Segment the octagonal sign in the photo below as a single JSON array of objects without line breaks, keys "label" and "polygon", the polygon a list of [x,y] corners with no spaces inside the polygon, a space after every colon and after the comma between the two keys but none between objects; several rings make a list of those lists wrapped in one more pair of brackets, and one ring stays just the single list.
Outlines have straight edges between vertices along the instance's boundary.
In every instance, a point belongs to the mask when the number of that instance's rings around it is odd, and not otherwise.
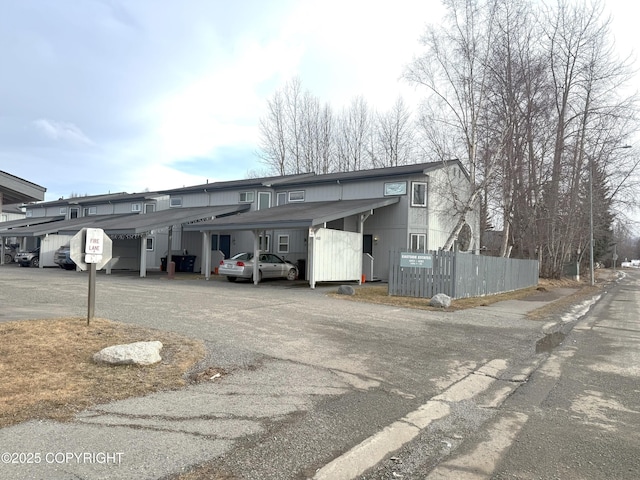
[{"label": "octagonal sign", "polygon": [[101,269],[112,259],[112,240],[106,235],[102,229],[88,228],[84,228],[73,236],[70,242],[70,257],[81,270],[87,270],[90,264],[95,263],[97,271]]}]

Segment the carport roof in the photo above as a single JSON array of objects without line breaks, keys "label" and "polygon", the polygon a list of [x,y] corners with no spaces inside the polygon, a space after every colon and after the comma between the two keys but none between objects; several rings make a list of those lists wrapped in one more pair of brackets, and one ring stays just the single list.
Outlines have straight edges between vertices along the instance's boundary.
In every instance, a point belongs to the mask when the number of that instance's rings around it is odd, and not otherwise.
[{"label": "carport roof", "polygon": [[256,210],[243,213],[230,217],[220,218],[185,227],[188,231],[245,230],[266,229],[307,228],[322,224],[393,204],[399,201],[399,197],[389,197],[391,198],[377,199],[335,200],[337,201],[293,203],[262,210]]},{"label": "carport roof", "polygon": [[[194,207],[187,208],[182,207],[142,214],[125,215],[116,217],[109,216],[94,227],[103,229],[109,236],[139,237],[152,231],[180,224],[186,224],[222,216],[229,215],[249,209],[249,205],[237,205]],[[60,234],[74,234],[83,227],[73,228],[64,228],[59,231]]]},{"label": "carport roof", "polygon": [[44,199],[46,188],[20,178],[3,171],[0,171],[0,193],[2,193],[3,199],[2,201],[8,204],[38,201]]},{"label": "carport roof", "polygon": [[0,223],[0,234],[7,232],[7,236],[18,236],[13,233],[15,229],[19,228],[39,225],[54,222],[62,221],[65,218],[62,216],[57,216],[55,217],[44,217],[28,218],[26,217],[19,219],[3,222]]},{"label": "carport roof", "polygon": [[[108,219],[113,219],[114,215],[91,215],[93,216],[82,217],[66,220],[62,220],[44,223],[34,224],[27,226],[13,229],[8,232],[11,236],[17,236],[34,237],[52,234],[59,234],[66,232],[73,234],[85,227],[91,227],[100,228],[102,222]],[[131,216],[135,214],[125,214],[123,215],[117,215],[119,217]],[[41,217],[51,219],[52,217]],[[59,219],[61,217],[54,217]]]}]

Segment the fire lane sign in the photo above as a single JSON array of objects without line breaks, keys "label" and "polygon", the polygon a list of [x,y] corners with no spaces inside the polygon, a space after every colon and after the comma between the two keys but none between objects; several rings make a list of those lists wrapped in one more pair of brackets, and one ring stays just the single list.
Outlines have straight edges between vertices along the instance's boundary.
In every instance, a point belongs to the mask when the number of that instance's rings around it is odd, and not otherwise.
[{"label": "fire lane sign", "polygon": [[70,244],[71,250],[70,254],[71,258],[81,270],[87,270],[91,264],[95,264],[98,271],[101,269],[112,259],[112,240],[104,233],[103,229],[97,228],[84,228],[71,239]]},{"label": "fire lane sign", "polygon": [[85,254],[85,263],[101,263],[104,246],[104,242],[103,239],[104,233],[102,229],[94,228],[87,228],[86,231]]}]

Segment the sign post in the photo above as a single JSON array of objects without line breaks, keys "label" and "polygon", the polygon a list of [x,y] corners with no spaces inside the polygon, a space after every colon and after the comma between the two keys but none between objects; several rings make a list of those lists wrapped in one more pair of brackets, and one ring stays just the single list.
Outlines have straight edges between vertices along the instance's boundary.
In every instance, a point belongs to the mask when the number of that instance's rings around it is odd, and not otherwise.
[{"label": "sign post", "polygon": [[95,307],[96,272],[105,266],[112,258],[112,242],[102,229],[96,228],[83,228],[70,240],[70,254],[71,258],[81,270],[89,270],[88,303],[87,326],[94,317]]}]

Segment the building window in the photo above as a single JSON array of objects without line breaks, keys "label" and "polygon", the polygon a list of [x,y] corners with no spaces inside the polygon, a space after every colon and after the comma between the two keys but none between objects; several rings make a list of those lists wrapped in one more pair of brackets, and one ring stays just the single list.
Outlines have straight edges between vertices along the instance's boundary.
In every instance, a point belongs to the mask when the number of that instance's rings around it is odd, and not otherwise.
[{"label": "building window", "polygon": [[270,251],[270,235],[266,235],[264,236],[260,235],[259,238],[259,250],[265,252],[266,252]]},{"label": "building window", "polygon": [[134,212],[141,212],[142,207],[140,203],[135,203],[131,205],[131,211]]},{"label": "building window", "polygon": [[33,216],[33,211],[29,210],[27,211],[26,212],[26,217],[28,218]]},{"label": "building window", "polygon": [[278,193],[277,194],[277,204],[278,206],[285,205],[287,202],[287,192],[280,192]]},{"label": "building window", "polygon": [[423,207],[427,207],[427,184],[423,182],[412,182],[412,191],[411,206]]},{"label": "building window", "polygon": [[154,251],[155,244],[154,240],[156,240],[152,237],[147,237],[146,240],[146,251]]},{"label": "building window", "polygon": [[289,192],[288,201],[291,202],[304,202],[305,198],[305,191],[301,190],[297,191],[293,191]]},{"label": "building window", "polygon": [[271,200],[271,193],[269,192],[259,192],[258,195],[258,210],[261,210],[270,208]]},{"label": "building window", "polygon": [[174,197],[170,199],[170,207],[182,207],[182,198],[180,197]]},{"label": "building window", "polygon": [[289,235],[279,235],[278,238],[278,253],[289,253]]},{"label": "building window", "polygon": [[85,207],[83,210],[83,216],[97,215],[97,207],[95,206],[91,207]]},{"label": "building window", "polygon": [[67,208],[65,207],[60,207],[59,214],[62,215],[66,215],[67,211]]},{"label": "building window", "polygon": [[147,203],[149,204],[145,204],[144,209],[144,213],[151,213],[155,212],[155,204],[151,204]]},{"label": "building window", "polygon": [[412,252],[420,252],[424,253],[426,250],[426,234],[410,234],[410,248]]},{"label": "building window", "polygon": [[252,203],[254,200],[254,192],[250,191],[246,192],[240,192],[239,197],[239,202],[242,203]]},{"label": "building window", "polygon": [[407,182],[388,182],[384,184],[384,195],[386,196],[405,195],[407,192]]}]

